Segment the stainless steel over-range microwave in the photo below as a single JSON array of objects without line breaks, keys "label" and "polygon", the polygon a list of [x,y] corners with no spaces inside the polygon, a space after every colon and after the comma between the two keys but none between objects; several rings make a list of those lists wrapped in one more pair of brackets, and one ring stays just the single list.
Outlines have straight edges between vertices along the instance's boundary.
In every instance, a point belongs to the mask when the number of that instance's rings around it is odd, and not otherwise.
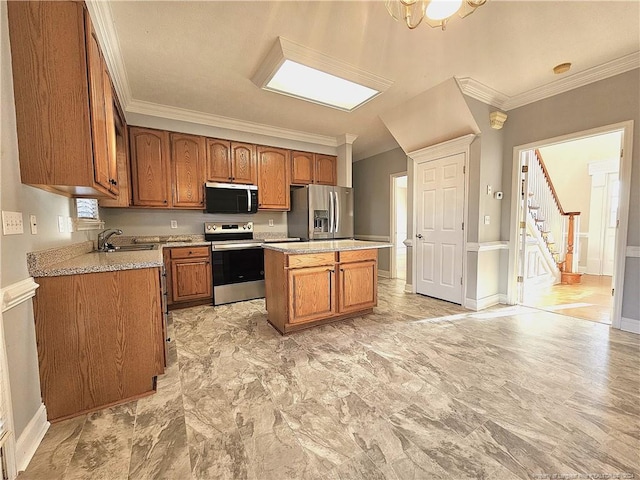
[{"label": "stainless steel over-range microwave", "polygon": [[208,213],[223,213],[227,214],[256,213],[258,209],[258,190],[256,185],[249,185],[218,183],[205,183],[205,211]]}]

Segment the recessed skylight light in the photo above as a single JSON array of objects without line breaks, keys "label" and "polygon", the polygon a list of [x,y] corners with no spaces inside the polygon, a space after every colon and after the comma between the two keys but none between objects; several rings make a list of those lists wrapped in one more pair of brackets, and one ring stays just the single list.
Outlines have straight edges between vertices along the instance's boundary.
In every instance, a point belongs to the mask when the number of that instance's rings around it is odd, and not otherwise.
[{"label": "recessed skylight light", "polygon": [[296,97],[346,110],[352,110],[379,93],[378,91],[301,64],[289,60],[285,61],[264,88]]},{"label": "recessed skylight light", "polygon": [[276,43],[254,76],[252,81],[261,88],[350,112],[387,89],[393,82],[316,51],[312,50],[279,37]]}]

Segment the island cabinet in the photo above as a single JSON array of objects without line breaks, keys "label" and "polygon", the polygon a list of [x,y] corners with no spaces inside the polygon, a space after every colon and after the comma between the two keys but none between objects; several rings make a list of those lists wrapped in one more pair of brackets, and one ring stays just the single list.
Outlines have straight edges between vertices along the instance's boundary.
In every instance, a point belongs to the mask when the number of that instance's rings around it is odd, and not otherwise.
[{"label": "island cabinet", "polygon": [[330,321],[334,321],[369,312],[377,305],[377,249],[348,251],[294,254],[265,249],[265,275],[266,303],[269,322],[282,334]]},{"label": "island cabinet", "polygon": [[192,246],[187,247],[163,248],[163,255],[168,286],[168,305],[171,310],[202,304],[211,304],[213,299],[213,290],[211,259],[211,250],[209,246]]},{"label": "island cabinet", "polygon": [[290,151],[273,147],[257,146],[257,168],[258,174],[257,178],[259,210],[278,210],[285,211],[290,209]]},{"label": "island cabinet", "polygon": [[89,16],[83,2],[30,2],[12,1],[7,4],[12,63],[21,182],[66,196],[115,198],[118,193],[116,153],[109,143],[113,141],[112,90],[108,72]]},{"label": "island cabinet", "polygon": [[307,152],[291,151],[291,183],[295,185],[319,184],[328,185],[337,185],[337,157]]},{"label": "island cabinet", "polygon": [[41,390],[49,421],[60,420],[147,395],[155,392],[156,376],[164,372],[164,346],[160,267],[35,278],[39,286],[34,299],[34,315]]},{"label": "island cabinet", "polygon": [[257,179],[256,160],[256,145],[209,138],[206,139],[207,158],[206,179],[211,182],[215,182],[245,184],[256,184]]}]

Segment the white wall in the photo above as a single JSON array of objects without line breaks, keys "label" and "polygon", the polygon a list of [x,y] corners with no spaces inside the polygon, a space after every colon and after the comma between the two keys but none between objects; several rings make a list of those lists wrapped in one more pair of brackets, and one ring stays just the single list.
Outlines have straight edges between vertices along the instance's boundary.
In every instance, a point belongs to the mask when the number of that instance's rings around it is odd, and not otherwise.
[{"label": "white wall", "polygon": [[[2,210],[22,212],[26,232],[21,235],[3,236],[0,250],[1,282],[0,286],[5,287],[28,277],[26,253],[51,247],[84,241],[89,237],[83,233],[57,233],[57,215],[70,216],[73,210],[73,203],[70,199],[27,186],[20,183],[16,126],[7,20],[6,2],[2,1],[0,5],[0,28],[1,34],[0,49],[1,100],[0,137],[1,187],[0,204]],[[41,400],[32,302],[26,302],[4,313],[3,318],[9,367],[9,373],[14,413],[14,427],[18,438],[41,404]],[[28,223],[30,214],[36,214],[38,223],[38,235],[30,235]]]}]

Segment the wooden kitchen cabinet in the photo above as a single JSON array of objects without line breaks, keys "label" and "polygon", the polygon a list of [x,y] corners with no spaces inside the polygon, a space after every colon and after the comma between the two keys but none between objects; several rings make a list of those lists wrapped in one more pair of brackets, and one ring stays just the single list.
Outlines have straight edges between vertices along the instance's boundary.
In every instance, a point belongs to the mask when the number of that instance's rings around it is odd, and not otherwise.
[{"label": "wooden kitchen cabinet", "polygon": [[288,150],[262,146],[257,146],[258,196],[259,210],[283,210],[285,211],[290,209],[290,151]]},{"label": "wooden kitchen cabinet", "polygon": [[228,183],[249,184],[255,185],[257,181],[256,160],[256,145],[225,140],[206,138],[207,159],[206,178],[207,181]]},{"label": "wooden kitchen cabinet", "polygon": [[213,299],[213,293],[211,259],[211,251],[209,246],[195,246],[193,247],[181,247],[165,248],[163,252],[168,286],[168,304],[171,309],[180,308],[201,304],[211,304]]},{"label": "wooden kitchen cabinet", "polygon": [[155,376],[164,373],[164,348],[160,269],[155,267],[143,269],[36,278],[39,287],[34,298],[34,313],[41,389],[49,420],[59,420],[99,409],[112,404],[125,402],[155,392]]},{"label": "wooden kitchen cabinet", "polygon": [[368,312],[377,305],[377,250],[373,249],[339,252],[329,252],[309,254],[289,254],[265,248],[265,280],[266,302],[269,322],[282,334],[328,321],[333,321]]},{"label": "wooden kitchen cabinet", "polygon": [[114,136],[110,138],[109,144],[114,151],[109,155],[115,155],[116,168],[117,172],[117,197],[113,199],[104,198],[99,200],[100,207],[129,207],[131,203],[131,189],[128,132],[126,121],[116,97],[111,95],[112,105],[111,114],[113,125],[113,131],[109,134]]},{"label": "wooden kitchen cabinet", "polygon": [[198,136],[176,133],[171,133],[170,137],[171,149],[170,163],[171,171],[171,181],[173,193],[171,206],[175,208],[204,208],[204,188],[203,175],[206,151],[205,138]]},{"label": "wooden kitchen cabinet", "polygon": [[337,157],[333,156],[305,152],[291,151],[291,183],[297,185],[317,184],[328,185],[337,185],[336,177]]},{"label": "wooden kitchen cabinet", "polygon": [[7,3],[15,103],[21,182],[66,196],[115,198],[117,187],[115,163],[110,163],[108,147],[108,126],[105,80],[106,67],[90,19],[83,2],[27,2],[13,1]]},{"label": "wooden kitchen cabinet", "polygon": [[314,183],[325,185],[337,185],[337,157],[328,155],[315,154],[314,177]]},{"label": "wooden kitchen cabinet", "polygon": [[169,133],[165,131],[136,127],[130,127],[129,131],[132,190],[132,206],[147,207],[169,207],[170,198],[170,183],[171,179],[169,167],[170,154]]}]

